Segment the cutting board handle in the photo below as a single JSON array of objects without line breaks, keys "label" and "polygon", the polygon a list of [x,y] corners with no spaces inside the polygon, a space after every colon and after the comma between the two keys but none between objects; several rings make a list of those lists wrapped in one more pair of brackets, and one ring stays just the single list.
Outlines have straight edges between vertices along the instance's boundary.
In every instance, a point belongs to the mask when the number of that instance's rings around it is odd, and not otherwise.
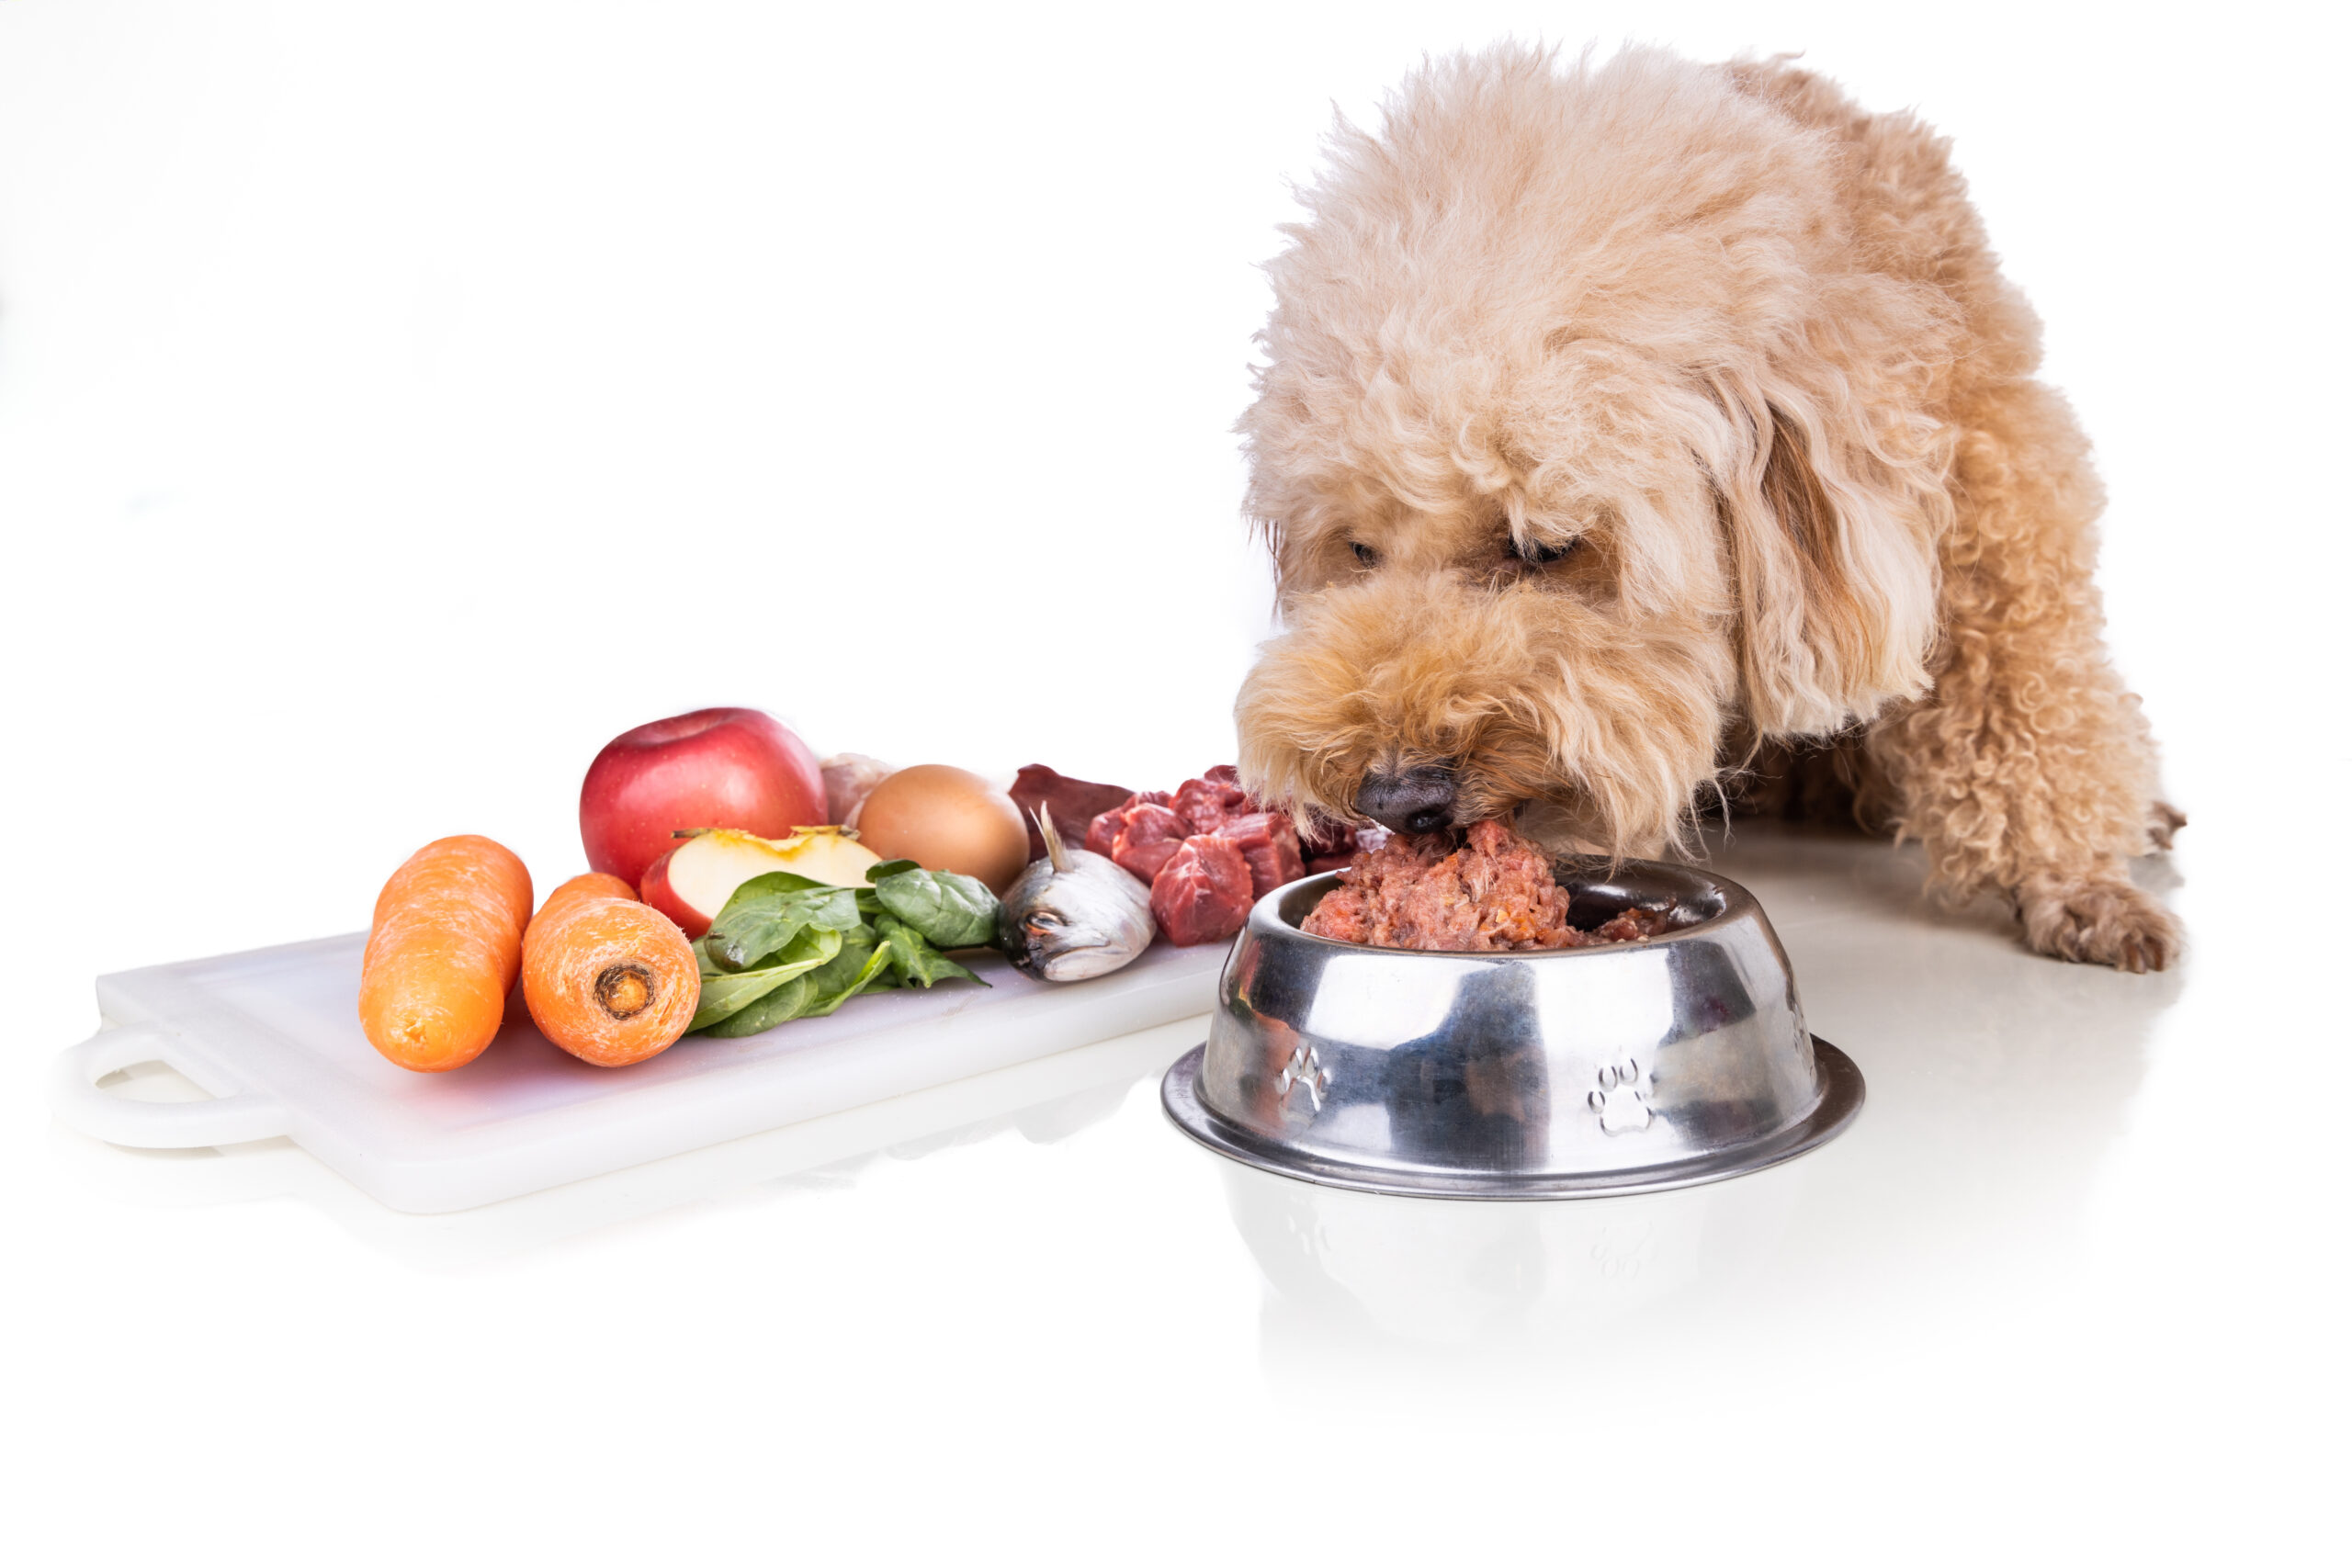
[{"label": "cutting board handle", "polygon": [[220,1146],[287,1134],[292,1120],[282,1104],[247,1089],[201,1102],[167,1103],[136,1100],[96,1087],[107,1075],[141,1063],[161,1062],[187,1071],[173,1056],[167,1032],[142,1024],[105,1030],[62,1054],[52,1071],[48,1095],[52,1111],[73,1129],[109,1143],[139,1148],[189,1148]]}]

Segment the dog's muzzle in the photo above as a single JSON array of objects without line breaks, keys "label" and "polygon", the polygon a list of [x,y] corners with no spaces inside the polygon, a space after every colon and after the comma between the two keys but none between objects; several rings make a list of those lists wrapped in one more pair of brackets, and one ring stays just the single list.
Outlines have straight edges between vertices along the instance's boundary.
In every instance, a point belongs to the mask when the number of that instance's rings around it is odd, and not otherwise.
[{"label": "dog's muzzle", "polygon": [[1436,832],[1452,826],[1456,790],[1454,771],[1447,765],[1414,766],[1400,773],[1371,773],[1364,777],[1356,795],[1355,810],[1396,832],[1418,835]]}]

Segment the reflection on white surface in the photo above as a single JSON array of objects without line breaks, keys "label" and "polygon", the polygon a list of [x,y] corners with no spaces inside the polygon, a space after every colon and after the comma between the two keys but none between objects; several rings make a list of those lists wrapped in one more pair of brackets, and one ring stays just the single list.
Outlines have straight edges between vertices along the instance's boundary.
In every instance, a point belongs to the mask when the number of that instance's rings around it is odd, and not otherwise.
[{"label": "reflection on white surface", "polygon": [[1546,1344],[1572,1345],[1697,1285],[1733,1279],[1783,1232],[1805,1174],[1802,1162],[1745,1179],[1670,1192],[1611,1199],[1527,1202],[1482,1202],[1390,1198],[1296,1181],[1234,1165],[1224,1175],[1233,1219],[1269,1285],[1266,1366],[1277,1378],[1324,1354],[1352,1362],[1367,1351],[1393,1346],[1517,1364]]}]

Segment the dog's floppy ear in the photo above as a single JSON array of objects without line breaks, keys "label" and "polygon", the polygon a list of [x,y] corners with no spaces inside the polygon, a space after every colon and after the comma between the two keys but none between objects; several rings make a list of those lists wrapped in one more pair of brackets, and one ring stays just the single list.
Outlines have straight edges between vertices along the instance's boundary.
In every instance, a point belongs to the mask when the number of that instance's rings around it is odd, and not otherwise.
[{"label": "dog's floppy ear", "polygon": [[1868,430],[1842,431],[1795,389],[1717,389],[1739,433],[1734,460],[1717,478],[1737,590],[1743,689],[1752,723],[1761,736],[1825,733],[1876,713],[1888,700],[1919,694],[1928,684],[1926,665],[1936,625],[1935,512],[1947,502],[1940,486],[1913,466],[1889,462]]}]

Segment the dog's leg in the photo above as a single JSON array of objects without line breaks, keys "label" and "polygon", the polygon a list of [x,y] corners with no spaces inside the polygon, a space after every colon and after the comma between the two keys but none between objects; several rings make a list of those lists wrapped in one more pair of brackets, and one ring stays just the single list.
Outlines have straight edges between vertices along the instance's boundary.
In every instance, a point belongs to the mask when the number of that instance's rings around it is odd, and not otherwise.
[{"label": "dog's leg", "polygon": [[1730,815],[1877,831],[1883,830],[1883,785],[1858,729],[1812,740],[1768,740],[1749,746],[1736,744],[1722,755]]},{"label": "dog's leg", "polygon": [[2012,379],[1969,400],[1954,479],[1957,523],[1943,552],[1943,626],[1931,694],[1883,720],[1870,735],[1870,750],[1883,771],[1897,830],[1925,841],[1936,883],[1961,895],[1992,887],[2008,896],[2035,952],[2135,971],[2165,968],[2180,944],[2170,913],[2131,882],[2125,861],[2167,841],[2180,817],[2154,796],[2155,754],[2137,698],[2123,689],[2102,644],[2093,526],[2101,499],[2084,441],[2064,401],[2035,382]]}]

